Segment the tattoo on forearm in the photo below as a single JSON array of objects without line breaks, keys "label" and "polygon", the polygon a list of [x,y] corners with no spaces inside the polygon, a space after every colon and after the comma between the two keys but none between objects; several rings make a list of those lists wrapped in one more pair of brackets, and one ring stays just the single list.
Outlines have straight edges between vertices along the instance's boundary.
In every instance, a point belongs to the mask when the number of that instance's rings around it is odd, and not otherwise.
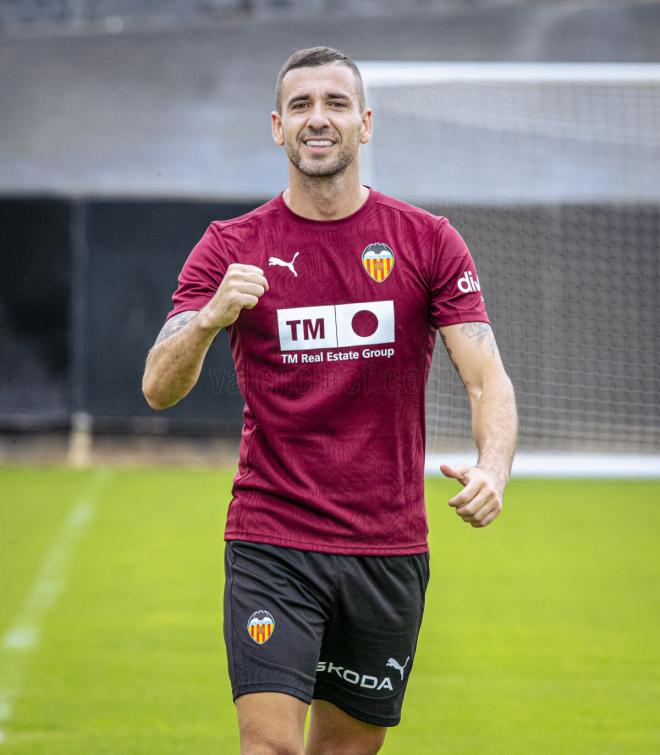
[{"label": "tattoo on forearm", "polygon": [[165,324],[161,330],[156,340],[155,344],[158,344],[172,336],[183,328],[197,315],[197,311],[186,311],[174,316],[169,320]]},{"label": "tattoo on forearm", "polygon": [[461,330],[470,340],[475,340],[480,344],[485,342],[489,347],[493,357],[497,351],[497,347],[494,335],[491,327],[487,323],[479,322],[469,322],[461,326]]},{"label": "tattoo on forearm", "polygon": [[453,356],[452,351],[448,345],[446,336],[441,332],[440,333],[441,337],[446,350],[449,357],[459,377],[465,386],[465,381],[461,373],[458,365]]}]

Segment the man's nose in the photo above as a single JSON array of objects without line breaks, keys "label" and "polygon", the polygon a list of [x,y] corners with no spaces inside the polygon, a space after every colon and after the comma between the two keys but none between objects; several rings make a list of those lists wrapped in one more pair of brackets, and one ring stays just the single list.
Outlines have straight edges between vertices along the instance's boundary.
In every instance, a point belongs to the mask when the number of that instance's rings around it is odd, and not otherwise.
[{"label": "man's nose", "polygon": [[316,103],[314,106],[309,115],[308,124],[309,127],[317,130],[329,126],[329,121],[325,109],[322,103]]}]

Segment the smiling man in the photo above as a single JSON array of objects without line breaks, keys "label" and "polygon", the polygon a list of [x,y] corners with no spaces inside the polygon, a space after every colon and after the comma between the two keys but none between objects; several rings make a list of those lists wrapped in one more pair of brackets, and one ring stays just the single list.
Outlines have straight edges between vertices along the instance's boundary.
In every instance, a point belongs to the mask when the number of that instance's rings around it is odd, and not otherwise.
[{"label": "smiling man", "polygon": [[[360,184],[359,147],[371,139],[372,119],[357,66],[344,54],[331,48],[312,48],[292,54],[279,73],[272,130],[275,143],[287,150],[290,186],[281,194],[242,218],[212,223],[183,266],[170,315],[147,359],[142,389],[152,409],[165,409],[182,399],[197,383],[207,350],[221,329],[228,331],[245,409],[238,471],[234,481],[226,529],[224,631],[243,754],[366,755],[380,750],[388,728],[399,723],[405,690],[412,669],[429,576],[429,561],[423,483],[425,434],[424,395],[437,329],[468,393],[479,456],[478,466],[441,467],[444,474],[459,481],[464,488],[449,501],[463,521],[478,529],[489,525],[500,513],[515,446],[516,412],[512,386],[503,368],[489,322],[475,266],[465,243],[446,220]],[[311,723],[305,748],[304,723],[311,704]]]}]

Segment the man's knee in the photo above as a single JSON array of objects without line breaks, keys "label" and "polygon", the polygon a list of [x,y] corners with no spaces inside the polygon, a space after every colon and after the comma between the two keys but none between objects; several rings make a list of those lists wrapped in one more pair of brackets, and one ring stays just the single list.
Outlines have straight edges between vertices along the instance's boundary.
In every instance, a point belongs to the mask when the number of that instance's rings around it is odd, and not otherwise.
[{"label": "man's knee", "polygon": [[290,741],[270,734],[260,733],[241,735],[241,755],[303,755],[303,749],[302,744],[294,741]]},{"label": "man's knee", "polygon": [[379,742],[332,742],[325,745],[317,743],[314,749],[306,751],[309,755],[376,755],[380,750],[384,741],[384,739]]},{"label": "man's knee", "polygon": [[380,732],[374,732],[367,735],[363,734],[357,737],[341,738],[316,737],[306,751],[307,755],[374,755],[379,752],[383,745],[385,738],[385,731]]}]

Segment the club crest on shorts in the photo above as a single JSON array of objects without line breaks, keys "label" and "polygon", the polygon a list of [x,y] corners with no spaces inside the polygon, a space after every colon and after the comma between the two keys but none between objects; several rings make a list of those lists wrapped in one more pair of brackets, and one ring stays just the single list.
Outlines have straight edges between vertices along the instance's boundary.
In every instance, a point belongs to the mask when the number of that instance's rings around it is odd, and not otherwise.
[{"label": "club crest on shorts", "polygon": [[394,254],[391,248],[387,244],[380,242],[367,245],[362,254],[362,263],[369,276],[375,281],[379,283],[384,281],[390,274],[394,265]]},{"label": "club crest on shorts", "polygon": [[267,611],[261,610],[253,613],[249,619],[247,625],[247,630],[252,640],[261,645],[268,641],[274,632],[275,624],[274,617]]}]

